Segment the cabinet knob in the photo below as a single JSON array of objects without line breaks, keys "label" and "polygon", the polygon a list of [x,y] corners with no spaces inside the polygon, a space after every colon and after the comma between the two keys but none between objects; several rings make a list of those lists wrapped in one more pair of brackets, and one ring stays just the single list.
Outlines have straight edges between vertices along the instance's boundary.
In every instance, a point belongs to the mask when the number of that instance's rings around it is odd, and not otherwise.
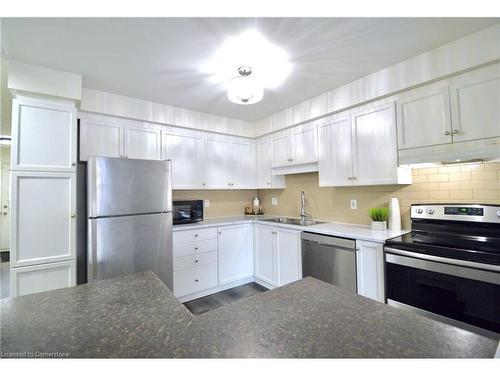
[{"label": "cabinet knob", "polygon": [[349,177],[346,179],[351,180],[352,180],[352,177]]},{"label": "cabinet knob", "polygon": [[198,250],[198,247],[195,247],[194,250]]},{"label": "cabinet knob", "polygon": [[459,130],[453,130],[453,132],[451,133],[455,134],[459,134]]},{"label": "cabinet knob", "polygon": [[195,234],[194,237],[198,237],[198,234]]},{"label": "cabinet knob", "polygon": [[199,280],[197,279],[195,279],[195,282],[199,282]]},{"label": "cabinet knob", "polygon": [[267,185],[270,185],[270,182],[267,182]]},{"label": "cabinet knob", "polygon": [[206,183],[202,183],[202,186],[206,186]]},{"label": "cabinet knob", "polygon": [[72,162],[71,165],[74,166],[77,164],[74,162]]},{"label": "cabinet knob", "polygon": [[76,216],[77,215],[73,214],[72,213],[71,218],[76,218]]},{"label": "cabinet knob", "polygon": [[451,135],[451,132],[450,131],[446,131],[445,130],[444,135],[448,135],[446,136]]},{"label": "cabinet knob", "polygon": [[198,263],[198,260],[195,260],[195,263]]}]

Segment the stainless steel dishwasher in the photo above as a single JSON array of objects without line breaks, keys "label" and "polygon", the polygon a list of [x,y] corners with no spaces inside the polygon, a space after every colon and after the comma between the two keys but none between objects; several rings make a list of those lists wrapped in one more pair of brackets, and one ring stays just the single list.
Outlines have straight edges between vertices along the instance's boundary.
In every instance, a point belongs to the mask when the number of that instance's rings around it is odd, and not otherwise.
[{"label": "stainless steel dishwasher", "polygon": [[324,281],[355,293],[357,292],[356,273],[356,244],[355,240],[306,232],[302,232],[302,269],[303,277],[310,276]]}]

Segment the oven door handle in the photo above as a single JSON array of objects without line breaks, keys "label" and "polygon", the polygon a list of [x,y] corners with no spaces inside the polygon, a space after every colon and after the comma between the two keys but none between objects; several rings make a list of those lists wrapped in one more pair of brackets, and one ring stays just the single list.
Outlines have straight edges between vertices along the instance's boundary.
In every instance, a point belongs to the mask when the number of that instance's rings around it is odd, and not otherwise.
[{"label": "oven door handle", "polygon": [[[416,253],[390,248],[386,248],[385,261],[389,263],[445,274],[500,285],[500,278],[499,267],[491,265],[486,265],[470,262],[438,257],[429,255]],[[489,270],[470,268],[472,263],[474,265],[496,267],[497,272],[493,272]],[[450,264],[452,260],[455,264]],[[458,261],[462,264],[457,264]]]}]

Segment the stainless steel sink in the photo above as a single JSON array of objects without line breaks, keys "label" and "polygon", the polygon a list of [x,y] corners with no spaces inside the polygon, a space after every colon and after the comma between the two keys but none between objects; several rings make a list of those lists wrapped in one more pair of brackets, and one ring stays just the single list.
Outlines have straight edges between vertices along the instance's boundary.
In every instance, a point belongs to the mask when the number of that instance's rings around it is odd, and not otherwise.
[{"label": "stainless steel sink", "polygon": [[309,219],[305,219],[303,220],[294,218],[282,217],[273,217],[275,218],[259,219],[260,221],[273,222],[277,223],[294,225],[305,226],[315,225],[317,224],[326,223],[323,221],[321,221]]}]

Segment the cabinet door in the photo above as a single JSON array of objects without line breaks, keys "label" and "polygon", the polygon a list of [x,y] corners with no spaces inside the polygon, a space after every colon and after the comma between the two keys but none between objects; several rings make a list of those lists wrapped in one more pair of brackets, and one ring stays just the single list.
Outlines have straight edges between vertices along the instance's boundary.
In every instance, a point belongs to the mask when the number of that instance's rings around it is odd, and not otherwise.
[{"label": "cabinet door", "polygon": [[11,297],[19,296],[36,293],[73,286],[76,285],[76,260],[46,264],[23,267],[15,268],[11,268],[10,273],[10,287]]},{"label": "cabinet door", "polygon": [[12,210],[11,243],[11,267],[15,267],[75,259],[76,242],[75,238],[76,224],[75,214],[76,206],[76,177],[74,173],[62,173],[12,172],[11,177]]},{"label": "cabinet door", "polygon": [[292,161],[291,150],[291,135],[289,130],[276,133],[273,137],[273,145],[272,150],[273,156],[272,167],[279,167],[286,166],[290,165]]},{"label": "cabinet door", "polygon": [[282,175],[278,176],[273,176],[271,168],[272,148],[272,143],[270,137],[264,137],[257,140],[257,188],[261,189],[278,188],[285,188],[285,176]]},{"label": "cabinet door", "polygon": [[366,109],[354,112],[351,117],[353,138],[353,176],[355,184],[364,185],[389,184],[397,183],[397,155],[395,114],[394,103],[389,103],[366,108]]},{"label": "cabinet door", "polygon": [[271,188],[271,143],[269,138],[263,138],[257,140],[257,187],[262,189]]},{"label": "cabinet door", "polygon": [[255,248],[254,252],[255,256],[254,262],[255,266],[255,277],[273,286],[276,286],[275,277],[275,246],[277,233],[273,227],[264,225],[255,225]]},{"label": "cabinet door", "polygon": [[125,140],[124,144],[125,156],[132,159],[137,159],[160,160],[161,156],[161,132],[159,128],[155,126],[143,125],[137,125],[127,124],[125,127]]},{"label": "cabinet door", "polygon": [[451,143],[451,123],[449,94],[449,90],[447,82],[442,82],[413,90],[406,93],[401,94],[397,102],[398,149],[405,149]]},{"label": "cabinet door", "polygon": [[231,184],[230,188],[239,189],[255,189],[256,185],[255,180],[256,163],[254,150],[255,146],[254,142],[250,140],[232,140],[229,145],[230,149],[228,163],[229,181]]},{"label": "cabinet door", "polygon": [[11,165],[14,170],[52,171],[63,172],[75,172],[77,155],[77,129],[76,110],[73,103],[19,97],[13,100],[12,119],[12,154]]},{"label": "cabinet door", "polygon": [[172,160],[172,185],[173,189],[201,189],[205,188],[205,140],[202,134],[193,132],[179,133],[171,131],[162,131],[162,159],[168,159]]},{"label": "cabinet door", "polygon": [[356,259],[357,271],[357,284],[358,294],[368,297],[381,302],[385,301],[384,267],[383,244],[375,243],[364,241],[356,241],[357,251]]},{"label": "cabinet door", "polygon": [[453,142],[457,142],[496,137],[500,136],[500,64],[496,64],[476,71],[470,72],[456,78],[452,79],[450,84],[452,117],[453,135]]},{"label": "cabinet door", "polygon": [[317,144],[317,127],[316,123],[312,123],[294,127],[291,131],[292,135],[292,164],[298,164],[312,163],[318,161]]},{"label": "cabinet door", "polygon": [[99,121],[84,119],[80,119],[80,155],[79,157],[81,161],[86,161],[89,156],[96,156],[113,157],[118,158],[123,156],[123,125],[120,123]]},{"label": "cabinet door", "polygon": [[352,178],[353,174],[352,167],[351,125],[349,113],[333,117],[319,126],[319,186],[341,186],[352,185]]},{"label": "cabinet door", "polygon": [[206,187],[210,189],[227,189],[231,187],[230,185],[228,168],[229,150],[229,142],[226,137],[209,137],[206,141]]},{"label": "cabinet door", "polygon": [[251,229],[250,225],[237,225],[235,226],[227,226],[219,228],[218,244],[219,276],[219,285],[225,284],[245,278],[253,276],[253,257],[252,246]]},{"label": "cabinet door", "polygon": [[281,286],[300,279],[302,278],[302,265],[301,242],[301,232],[297,231],[282,229],[277,229],[277,249],[276,253],[277,261],[276,259],[277,268],[276,272],[277,276],[277,286]]}]

